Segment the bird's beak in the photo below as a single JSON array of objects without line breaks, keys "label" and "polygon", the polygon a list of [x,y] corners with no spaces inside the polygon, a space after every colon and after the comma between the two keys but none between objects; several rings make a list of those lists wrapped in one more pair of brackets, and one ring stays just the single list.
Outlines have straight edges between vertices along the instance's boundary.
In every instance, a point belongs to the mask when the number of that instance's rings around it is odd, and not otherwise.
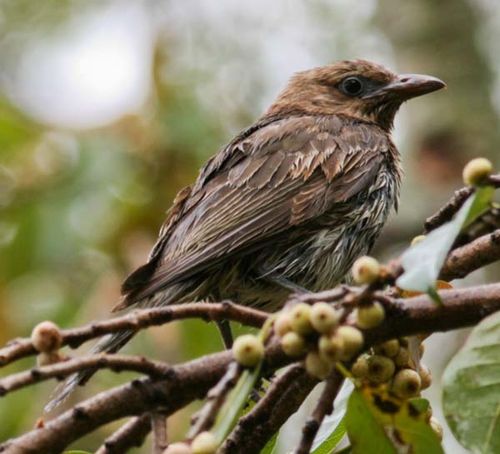
[{"label": "bird's beak", "polygon": [[441,80],[432,76],[415,74],[401,74],[393,81],[379,90],[385,94],[390,94],[399,98],[402,100],[406,100],[433,92],[446,87],[446,84]]}]

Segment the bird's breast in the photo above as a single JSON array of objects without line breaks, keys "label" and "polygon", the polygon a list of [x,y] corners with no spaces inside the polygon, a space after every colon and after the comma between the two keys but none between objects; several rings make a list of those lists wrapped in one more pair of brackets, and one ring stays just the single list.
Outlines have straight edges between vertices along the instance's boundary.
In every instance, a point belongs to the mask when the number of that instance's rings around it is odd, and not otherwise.
[{"label": "bird's breast", "polygon": [[298,241],[280,250],[276,248],[266,262],[265,268],[283,276],[287,279],[311,291],[319,291],[335,286],[349,273],[351,265],[357,257],[367,253],[380,233],[391,209],[395,204],[398,192],[398,177],[388,168],[382,168],[370,188],[340,206],[335,207],[318,221],[319,227],[313,232],[305,230],[299,237]]}]

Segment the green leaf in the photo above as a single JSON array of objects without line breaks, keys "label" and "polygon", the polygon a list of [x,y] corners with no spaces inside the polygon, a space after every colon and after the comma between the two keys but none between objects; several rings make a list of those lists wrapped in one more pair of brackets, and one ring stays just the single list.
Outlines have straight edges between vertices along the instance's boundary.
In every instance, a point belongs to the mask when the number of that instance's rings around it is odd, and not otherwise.
[{"label": "green leaf", "polygon": [[266,444],[262,450],[261,449],[260,454],[276,454],[277,452],[276,446],[277,444],[279,432],[278,430],[273,436]]},{"label": "green leaf", "polygon": [[91,454],[90,452],[81,450],[73,450],[69,451],[65,451],[64,454]]},{"label": "green leaf", "polygon": [[312,454],[329,454],[333,452],[333,451],[343,438],[346,433],[346,426],[343,418],[336,427],[335,426],[329,436],[315,449],[312,452]]},{"label": "green leaf", "polygon": [[[346,431],[344,418],[347,408],[349,398],[353,390],[355,389],[353,383],[349,380],[345,380],[334,401],[334,411],[325,417],[316,436],[311,450],[315,453],[318,448],[330,438],[334,441],[336,437],[343,428],[343,433],[341,440]],[[333,451],[334,447],[332,447],[329,452]],[[339,440],[334,444],[338,444]]]},{"label": "green leaf", "polygon": [[[414,454],[444,454],[439,439],[426,420],[428,402],[422,399],[407,401],[402,401],[392,396],[382,389],[378,390],[370,388],[354,391],[349,403],[346,418],[347,427],[354,453],[373,452],[384,454],[397,452],[396,448],[388,436],[386,430],[397,432],[398,436],[394,438],[397,447],[404,447]],[[350,408],[354,408],[356,412],[352,412]]]},{"label": "green leaf", "polygon": [[415,398],[410,399],[410,403],[415,410],[422,414],[424,414],[429,411],[430,405],[429,401],[427,399],[419,397],[415,397]]},{"label": "green leaf", "polygon": [[488,209],[495,188],[487,187],[478,188],[472,196],[468,198],[452,220],[429,233],[425,239],[405,251],[401,256],[402,265],[405,271],[397,280],[397,285],[404,290],[426,292],[435,298],[437,294],[435,289],[440,270],[456,238],[463,228],[468,225]]},{"label": "green leaf", "polygon": [[493,196],[495,192],[495,188],[491,186],[486,186],[477,189],[474,195],[474,199],[472,205],[469,210],[468,214],[463,226],[464,228],[470,225],[475,220],[487,211],[491,203]]},{"label": "green leaf", "polygon": [[376,419],[368,403],[359,390],[354,390],[351,395],[348,402],[347,412],[345,418],[345,423],[354,454],[363,454],[367,453],[376,454],[396,454],[396,450],[387,436],[381,423]]},{"label": "green leaf", "polygon": [[417,417],[406,411],[402,411],[396,415],[394,424],[401,438],[412,447],[411,452],[415,454],[444,454],[440,441],[435,433],[428,423],[422,418]]},{"label": "green leaf", "polygon": [[212,431],[220,444],[226,437],[234,426],[247,400],[250,393],[254,387],[259,377],[262,364],[262,360],[259,365],[250,370],[250,369],[244,370],[235,387],[231,392],[223,406],[219,412],[214,427]]},{"label": "green leaf", "polygon": [[462,349],[449,363],[443,375],[443,408],[448,423],[456,438],[467,448],[475,453],[491,454],[500,452],[500,311],[485,319],[475,327]]}]

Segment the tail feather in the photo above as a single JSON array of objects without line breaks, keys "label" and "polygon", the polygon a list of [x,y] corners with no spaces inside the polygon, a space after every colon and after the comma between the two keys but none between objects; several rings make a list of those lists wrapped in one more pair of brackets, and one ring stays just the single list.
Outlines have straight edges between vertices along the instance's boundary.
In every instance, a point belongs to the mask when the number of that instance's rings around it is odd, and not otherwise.
[{"label": "tail feather", "polygon": [[[170,304],[174,301],[180,303],[195,299],[197,295],[201,294],[201,285],[195,281],[182,284],[175,285],[144,300],[134,300],[133,304],[139,307],[156,307]],[[56,389],[51,400],[45,407],[45,411],[49,412],[64,402],[77,386],[82,386],[89,380],[96,371],[95,369],[90,369],[76,373],[71,376],[60,385]],[[121,349],[134,335],[136,331],[130,330],[120,332],[109,335],[103,338],[88,352],[92,354],[103,352],[114,353]]]},{"label": "tail feather", "polygon": [[[63,403],[75,389],[78,386],[84,385],[92,376],[96,371],[96,369],[88,369],[74,374],[69,377],[60,385],[56,389],[51,400],[45,407],[46,413],[51,411]],[[103,352],[114,353],[119,350],[134,336],[135,332],[130,330],[125,331],[109,335],[100,340],[88,353],[93,354]]]}]

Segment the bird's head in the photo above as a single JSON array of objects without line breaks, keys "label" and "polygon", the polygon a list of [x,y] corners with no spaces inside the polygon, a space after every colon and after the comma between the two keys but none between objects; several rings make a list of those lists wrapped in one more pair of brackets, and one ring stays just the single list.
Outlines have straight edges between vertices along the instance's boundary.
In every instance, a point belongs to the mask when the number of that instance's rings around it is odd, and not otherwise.
[{"label": "bird's head", "polygon": [[402,103],[406,100],[438,90],[445,87],[445,83],[435,77],[415,74],[395,74],[382,66],[363,60],[343,61],[330,65],[300,72],[293,76],[286,87],[268,111],[267,115],[285,114],[291,112],[301,112],[311,114],[336,114],[376,123],[388,131],[392,126],[395,114]]}]

